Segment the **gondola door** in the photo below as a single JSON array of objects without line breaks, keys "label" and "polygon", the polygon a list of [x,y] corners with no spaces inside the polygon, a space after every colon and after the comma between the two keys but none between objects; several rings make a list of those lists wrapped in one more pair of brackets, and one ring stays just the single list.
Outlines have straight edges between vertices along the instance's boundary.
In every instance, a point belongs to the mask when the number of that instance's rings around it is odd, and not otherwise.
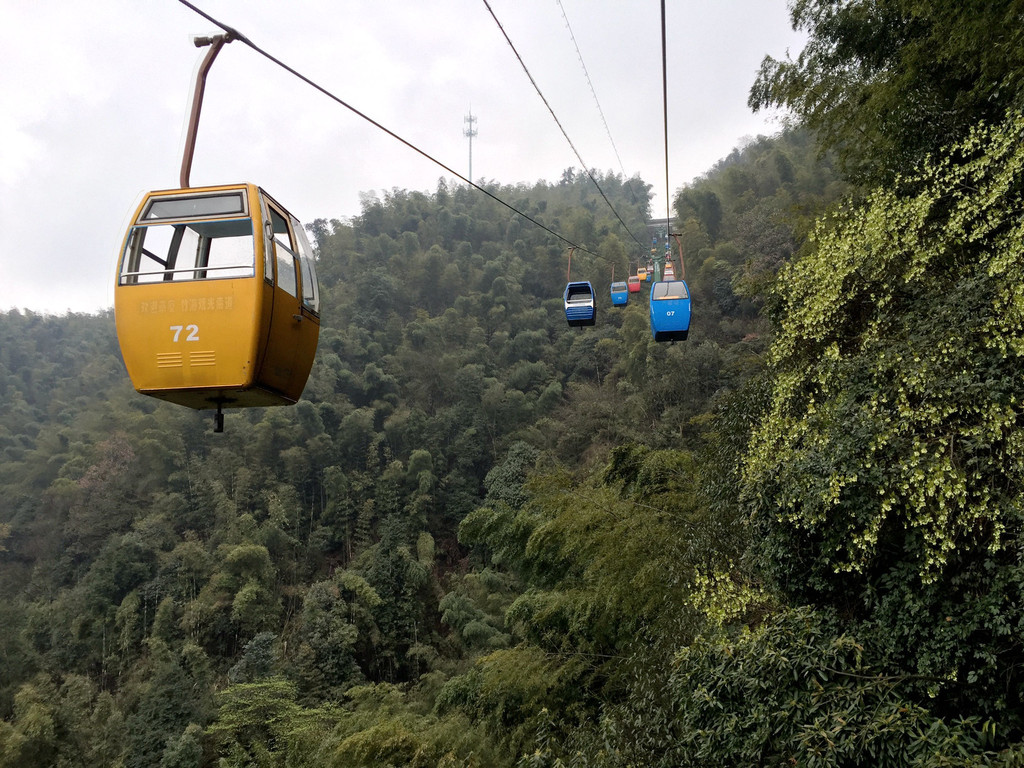
[{"label": "gondola door", "polygon": [[312,322],[302,311],[300,274],[296,244],[289,223],[289,215],[269,200],[264,198],[266,217],[264,223],[267,270],[270,276],[270,262],[273,262],[273,285],[265,284],[266,291],[272,295],[272,307],[264,300],[264,311],[269,312],[270,324],[264,355],[260,365],[259,379],[262,386],[284,395],[293,402],[299,399],[309,370],[300,363],[305,344],[303,323]]}]

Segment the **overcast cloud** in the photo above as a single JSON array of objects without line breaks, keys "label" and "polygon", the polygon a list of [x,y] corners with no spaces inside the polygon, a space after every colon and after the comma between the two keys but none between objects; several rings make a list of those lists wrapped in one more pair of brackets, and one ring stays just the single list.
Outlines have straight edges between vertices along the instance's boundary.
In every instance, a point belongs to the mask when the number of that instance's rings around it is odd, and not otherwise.
[{"label": "overcast cloud", "polygon": [[[0,253],[0,311],[16,307],[45,313],[93,312],[113,305],[113,268],[128,219],[146,189],[176,188],[193,77],[204,51],[191,45],[191,36],[219,30],[176,0],[0,0],[4,22],[0,27],[0,220],[6,245]],[[580,165],[481,0],[196,0],[196,5],[462,175],[468,175],[468,144],[463,132],[470,107],[477,119],[473,151],[472,179],[505,184],[557,181],[564,169]],[[238,42],[225,46],[210,74],[191,179],[193,185],[251,181],[262,186],[304,222],[359,215],[360,196],[398,189],[431,191],[449,174]],[[560,0],[490,0],[491,6],[588,166],[604,171],[638,173],[655,188],[654,216],[665,216],[665,185],[659,2],[655,0]],[[803,39],[791,30],[785,0],[671,0],[668,4],[669,183],[673,190],[689,183],[749,137],[779,131],[774,115],[751,115],[745,101],[763,55],[797,54]],[[620,168],[563,18],[564,8],[622,162]]]}]

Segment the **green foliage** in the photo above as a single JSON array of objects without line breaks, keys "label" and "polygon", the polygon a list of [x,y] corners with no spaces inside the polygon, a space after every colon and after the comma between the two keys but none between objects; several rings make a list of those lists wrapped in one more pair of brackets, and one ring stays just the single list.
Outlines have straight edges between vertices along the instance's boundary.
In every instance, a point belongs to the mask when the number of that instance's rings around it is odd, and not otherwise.
[{"label": "green foliage", "polygon": [[130,688],[129,715],[125,718],[126,741],[125,765],[129,768],[142,768],[158,764],[168,745],[177,740],[191,722],[204,722],[209,713],[211,695],[209,673],[202,650],[187,646],[179,653],[174,652],[159,639],[148,639],[147,644],[149,653],[133,671],[134,683]]},{"label": "green foliage", "polygon": [[13,716],[11,722],[0,722],[0,766],[58,766],[62,768],[97,765],[122,766],[125,722],[112,696],[104,691],[98,691],[96,685],[86,677],[69,674],[61,683],[43,675],[22,686],[15,697]]},{"label": "green foliage", "polygon": [[488,500],[504,503],[517,510],[526,500],[523,484],[529,471],[533,466],[539,456],[539,452],[527,443],[520,441],[513,444],[502,463],[496,465],[485,477],[484,482],[488,495]]},{"label": "green foliage", "polygon": [[1019,360],[1024,347],[1020,258],[1023,233],[1016,213],[1021,201],[1024,161],[1020,146],[1024,122],[1018,116],[998,128],[984,128],[899,188],[877,190],[865,204],[819,225],[813,250],[785,271],[780,287],[782,322],[770,359],[775,381],[769,413],[755,433],[744,474],[745,494],[761,537],[764,567],[778,585],[797,599],[842,606],[853,617],[879,627],[879,638],[897,668],[939,678],[931,687],[954,712],[970,706],[992,715],[1016,706],[1015,660],[1024,652],[1016,631],[1023,619],[1014,596],[1021,583],[1018,549],[1022,471]]},{"label": "green foliage", "polygon": [[56,742],[57,730],[50,696],[45,694],[52,692],[52,684],[47,686],[48,681],[43,681],[43,685],[51,689],[45,692],[40,690],[37,686],[26,684],[19,690],[14,703],[15,726],[3,723],[3,750],[2,754],[5,764],[11,766],[38,766],[51,765],[58,748]]},{"label": "green foliage", "polygon": [[504,617],[505,612],[514,596],[507,579],[493,571],[485,570],[479,573],[468,574],[458,581],[440,601],[438,607],[441,612],[441,620],[454,631],[466,649],[491,649],[507,647],[512,637],[506,632]]},{"label": "green foliage", "polygon": [[926,709],[907,702],[903,688],[907,679],[878,673],[858,639],[840,631],[826,612],[801,609],[782,613],[754,631],[744,631],[734,637],[704,637],[678,654],[675,673],[670,680],[671,714],[634,708],[617,710],[605,725],[608,732],[632,732],[636,737],[612,764],[699,765],[715,766],[773,764],[820,766],[872,765],[877,766],[964,766],[999,765],[1005,757],[992,752],[994,727],[975,719],[940,720]]},{"label": "green foliage", "polygon": [[376,592],[359,574],[339,571],[331,581],[317,582],[310,586],[303,601],[302,623],[296,660],[296,672],[303,685],[304,692],[310,700],[338,699],[346,688],[363,680],[363,669],[369,669],[372,650],[379,642],[379,631],[373,613],[383,602]]},{"label": "green foliage", "polygon": [[[1021,765],[1024,733],[1021,408],[1020,359],[1024,352],[1023,118],[1002,119],[1021,92],[1019,3],[795,0],[790,9],[810,44],[794,63],[766,60],[750,101],[793,108],[804,128],[750,141],[674,196],[674,222],[694,303],[693,334],[685,345],[652,342],[642,294],[589,330],[566,327],[559,294],[566,270],[563,246],[489,198],[442,181],[433,194],[395,190],[365,196],[359,217],[313,223],[324,304],[318,362],[296,407],[231,413],[226,434],[214,434],[205,416],[133,394],[117,355],[111,314],[54,318],[10,311],[0,322],[0,766],[332,766]],[[641,256],[585,178],[569,169],[558,182],[492,187],[531,216],[588,246],[572,263],[606,297],[612,265],[620,276]],[[645,233],[650,186],[602,173],[598,179],[633,232]],[[886,182],[851,199],[830,165],[834,155],[853,179]]]},{"label": "green foliage", "polygon": [[190,723],[178,739],[169,741],[159,764],[160,768],[201,768],[203,756],[203,747],[201,742],[202,728],[194,723]]},{"label": "green foliage", "polygon": [[414,766],[418,768],[455,768],[484,768],[490,766],[503,768],[511,763],[492,748],[485,734],[464,717],[454,714],[440,716],[404,707],[402,693],[386,683],[354,689],[349,692],[351,702],[348,716],[339,723],[324,746],[324,753],[329,756],[325,764],[334,768],[392,766]]},{"label": "green foliage", "polygon": [[[737,532],[716,541],[702,534],[710,524],[696,504],[695,481],[700,473],[692,455],[683,452],[651,449],[635,444],[617,448],[604,469],[582,483],[564,471],[535,472],[524,488],[528,499],[518,511],[501,503],[472,512],[460,525],[460,539],[488,554],[493,563],[514,572],[524,585],[523,593],[506,609],[505,622],[518,645],[482,656],[473,671],[446,684],[438,699],[441,712],[456,707],[488,724],[516,754],[528,754],[543,730],[549,743],[542,754],[559,754],[558,744],[575,743],[581,723],[596,718],[602,703],[630,696],[643,670],[661,669],[666,674],[673,649],[713,621],[723,622],[696,595],[712,589],[710,579],[731,567],[731,559],[740,557],[746,539]],[[469,627],[477,614],[468,600],[447,595],[445,620],[456,626]],[[732,620],[749,612],[760,597],[733,595],[724,610]],[[727,577],[714,587],[724,593]]]},{"label": "green foliage", "polygon": [[205,731],[215,744],[225,766],[276,766],[324,764],[315,762],[323,759],[323,743],[340,713],[331,708],[302,708],[296,701],[296,689],[293,683],[281,678],[274,677],[251,683],[234,684],[218,695],[218,713],[215,721]]},{"label": "green foliage", "polygon": [[249,641],[244,648],[242,657],[228,672],[228,678],[232,683],[250,682],[270,676],[277,659],[277,654],[274,647],[277,636],[270,632],[260,632]]},{"label": "green foliage", "polygon": [[809,40],[795,60],[766,57],[748,99],[751,107],[786,106],[817,135],[824,149],[837,148],[846,169],[856,177],[874,182],[890,179],[948,144],[963,139],[977,121],[999,122],[1007,109],[1020,106],[1024,86],[1019,3],[1013,0],[978,3],[950,3],[939,0],[860,0],[839,3],[828,0],[793,0],[789,4],[794,29],[806,31]]}]

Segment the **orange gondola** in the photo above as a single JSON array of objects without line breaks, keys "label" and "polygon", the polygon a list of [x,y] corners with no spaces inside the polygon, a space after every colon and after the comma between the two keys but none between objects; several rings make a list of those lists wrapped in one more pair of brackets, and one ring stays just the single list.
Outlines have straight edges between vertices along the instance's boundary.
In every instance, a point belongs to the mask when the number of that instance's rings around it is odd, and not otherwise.
[{"label": "orange gondola", "polygon": [[192,187],[189,178],[206,75],[221,47],[237,35],[232,33],[196,40],[196,44],[211,46],[196,76],[191,114],[178,188],[146,193],[123,240],[115,290],[115,324],[123,358],[134,387],[143,394],[196,409],[217,409],[215,431],[222,431],[224,407],[274,406],[295,403],[301,395],[313,363],[319,336],[319,291],[312,248],[298,219],[256,185],[247,183]]},{"label": "orange gondola", "polygon": [[122,355],[134,387],[141,393],[196,409],[280,405],[299,400],[315,356],[319,330],[319,293],[312,250],[299,221],[262,190],[251,183],[150,192],[145,196],[125,237],[115,291],[115,320]]}]

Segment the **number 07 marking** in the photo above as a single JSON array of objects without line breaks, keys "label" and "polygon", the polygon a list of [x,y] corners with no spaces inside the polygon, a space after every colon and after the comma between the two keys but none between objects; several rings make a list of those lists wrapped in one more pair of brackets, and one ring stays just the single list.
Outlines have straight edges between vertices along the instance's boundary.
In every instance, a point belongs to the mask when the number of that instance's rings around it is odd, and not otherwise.
[{"label": "number 07 marking", "polygon": [[170,330],[173,331],[173,342],[178,342],[183,329],[188,332],[184,340],[187,341],[199,341],[198,326],[194,324],[190,324],[186,326],[176,325],[169,326]]}]

